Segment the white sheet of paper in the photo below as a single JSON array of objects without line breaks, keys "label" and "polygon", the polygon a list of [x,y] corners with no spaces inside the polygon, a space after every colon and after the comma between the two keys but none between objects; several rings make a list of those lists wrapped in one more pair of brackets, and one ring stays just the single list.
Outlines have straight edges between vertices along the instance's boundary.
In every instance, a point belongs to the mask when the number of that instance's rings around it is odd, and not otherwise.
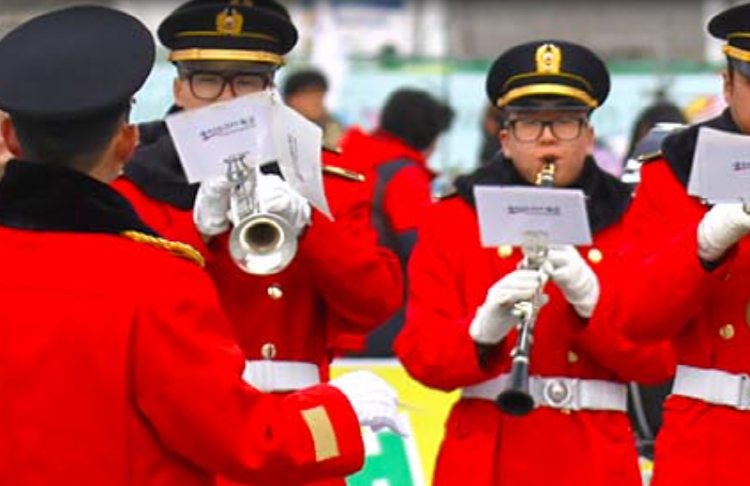
[{"label": "white sheet of paper", "polygon": [[322,130],[299,113],[280,102],[276,101],[273,105],[272,112],[273,128],[272,132],[277,162],[284,178],[292,187],[309,201],[311,205],[326,215],[329,219],[333,219],[327,201],[323,184],[321,154],[322,140]]},{"label": "white sheet of paper", "polygon": [[722,202],[750,201],[750,136],[738,134],[702,127],[699,131],[688,187],[688,193],[694,196],[703,198],[713,203]]},{"label": "white sheet of paper", "polygon": [[224,160],[244,154],[244,162],[250,167],[273,160],[275,156],[271,131],[271,95],[267,91],[233,99],[227,102],[217,103],[200,109],[183,111],[167,117],[166,122],[189,183],[200,182],[209,178],[225,175],[227,169]]},{"label": "white sheet of paper", "polygon": [[591,243],[591,234],[588,222],[584,193],[579,189],[546,188],[513,186],[476,186],[474,192],[480,228],[481,242],[484,247],[494,247],[502,245],[521,245],[524,241],[524,234],[529,231],[546,233],[548,244],[587,245]]}]

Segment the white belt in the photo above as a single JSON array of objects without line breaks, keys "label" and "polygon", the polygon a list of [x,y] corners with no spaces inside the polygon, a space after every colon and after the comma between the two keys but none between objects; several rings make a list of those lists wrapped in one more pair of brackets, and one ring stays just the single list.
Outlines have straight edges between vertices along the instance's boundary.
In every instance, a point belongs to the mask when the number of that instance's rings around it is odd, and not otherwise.
[{"label": "white belt", "polygon": [[[562,377],[548,377],[530,376],[529,381],[529,391],[537,407],[546,407],[569,410],[605,410],[626,412],[627,408],[627,388],[624,384],[600,380],[592,380]],[[462,398],[476,398],[493,400],[508,387],[509,375],[504,374],[497,377],[462,389]]]},{"label": "white belt", "polygon": [[736,374],[714,369],[706,369],[682,365],[678,365],[677,369],[672,394],[693,398],[712,404],[728,406],[740,410],[750,410],[750,377],[746,374]]},{"label": "white belt", "polygon": [[265,360],[247,360],[243,374],[243,378],[247,383],[264,392],[293,391],[316,385],[320,383],[319,369],[315,364],[304,362]]}]

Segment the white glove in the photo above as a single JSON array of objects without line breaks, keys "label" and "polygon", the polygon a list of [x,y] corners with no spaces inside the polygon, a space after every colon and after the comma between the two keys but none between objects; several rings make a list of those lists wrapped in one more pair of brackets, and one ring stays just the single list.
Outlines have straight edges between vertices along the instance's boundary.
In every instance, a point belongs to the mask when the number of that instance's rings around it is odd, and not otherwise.
[{"label": "white glove", "polygon": [[543,266],[544,271],[554,280],[566,299],[575,309],[580,316],[586,318],[591,316],[598,302],[600,294],[600,289],[597,276],[581,256],[575,247],[569,245],[549,247],[547,260]]},{"label": "white glove", "polygon": [[215,178],[209,179],[201,183],[196,196],[193,212],[193,219],[197,228],[202,235],[213,236],[227,231],[230,221],[228,215],[230,207],[230,197],[233,184],[225,176],[220,176]]},{"label": "white glove", "polygon": [[260,210],[276,214],[288,222],[298,235],[311,222],[311,209],[307,200],[293,189],[289,184],[278,176],[273,174],[259,174],[257,181],[256,194]]},{"label": "white glove", "polygon": [[704,216],[698,227],[698,251],[700,258],[706,261],[716,261],[733,245],[750,232],[750,215],[743,209],[743,205],[739,203],[724,203],[713,206]]},{"label": "white glove", "polygon": [[513,305],[518,302],[530,300],[545,282],[544,275],[537,270],[519,269],[504,276],[489,289],[485,301],[478,309],[476,314],[469,327],[469,333],[475,342],[482,344],[495,344],[501,341],[510,331],[519,320],[512,314]]},{"label": "white glove", "polygon": [[398,400],[396,391],[383,379],[371,372],[362,370],[345,374],[330,381],[328,384],[338,389],[347,396],[359,420],[360,425],[369,427],[375,432],[387,428],[403,437],[408,435],[408,427],[403,417],[399,415],[397,408]]}]

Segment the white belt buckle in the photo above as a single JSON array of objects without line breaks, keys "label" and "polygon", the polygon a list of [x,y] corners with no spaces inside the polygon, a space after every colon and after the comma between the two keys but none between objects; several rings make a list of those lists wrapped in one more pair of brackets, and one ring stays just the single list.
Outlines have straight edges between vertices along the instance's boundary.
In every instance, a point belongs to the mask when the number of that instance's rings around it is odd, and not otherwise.
[{"label": "white belt buckle", "polygon": [[737,406],[738,410],[750,410],[750,375],[744,373],[739,375],[740,379],[739,388],[739,398]]},{"label": "white belt buckle", "polygon": [[580,410],[580,383],[578,379],[550,379],[546,380],[542,392],[542,396],[547,406],[558,409],[565,410]]}]

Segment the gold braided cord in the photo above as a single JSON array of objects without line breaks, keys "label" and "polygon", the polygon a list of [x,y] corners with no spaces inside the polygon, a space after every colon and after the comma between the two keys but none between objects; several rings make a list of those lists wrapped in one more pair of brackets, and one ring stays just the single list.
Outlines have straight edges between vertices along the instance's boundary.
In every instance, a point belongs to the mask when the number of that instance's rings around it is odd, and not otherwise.
[{"label": "gold braided cord", "polygon": [[177,50],[170,53],[169,60],[174,62],[189,61],[224,61],[257,62],[265,62],[277,65],[283,65],[285,62],[283,57],[277,54],[261,51],[256,51],[233,49],[207,49],[194,48],[190,49]]},{"label": "gold braided cord", "polygon": [[727,45],[723,46],[723,52],[730,57],[738,60],[746,62],[750,62],[750,52],[727,44]]},{"label": "gold braided cord", "polygon": [[174,255],[196,263],[202,267],[205,267],[205,260],[201,254],[191,246],[187,244],[156,237],[141,232],[130,230],[119,233],[123,236],[137,242],[142,243],[158,248],[166,250]]},{"label": "gold braided cord", "polygon": [[587,93],[581,90],[564,85],[552,84],[537,84],[522,87],[511,90],[502,97],[497,100],[497,106],[501,108],[515,100],[526,96],[549,95],[557,95],[570,97],[579,100],[591,108],[596,108],[599,102],[593,98]]},{"label": "gold braided cord", "polygon": [[548,74],[536,71],[537,72],[531,72],[523,73],[512,76],[505,81],[502,88],[503,90],[517,81],[532,77],[533,78],[546,75],[555,77],[571,79],[584,85],[589,91],[593,91],[591,84],[586,79],[581,76],[570,73],[560,72],[553,74]]}]

